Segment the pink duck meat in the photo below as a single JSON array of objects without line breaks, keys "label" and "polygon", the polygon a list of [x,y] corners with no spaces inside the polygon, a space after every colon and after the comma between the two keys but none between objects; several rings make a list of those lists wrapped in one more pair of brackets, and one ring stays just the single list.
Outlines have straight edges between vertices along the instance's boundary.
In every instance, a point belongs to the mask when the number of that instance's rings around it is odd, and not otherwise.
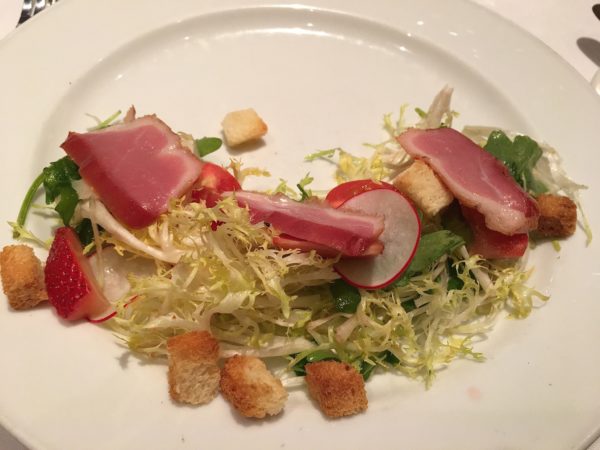
[{"label": "pink duck meat", "polygon": [[442,180],[446,186],[458,199],[462,205],[474,208],[484,216],[486,226],[490,229],[506,235],[525,233],[536,228],[539,216],[539,210],[536,202],[515,182],[504,165],[490,154],[459,132],[450,128],[439,128],[427,130],[410,129],[400,135],[397,140],[412,157],[424,160]]},{"label": "pink duck meat", "polygon": [[372,244],[377,241],[384,228],[383,218],[378,216],[371,216],[333,208],[322,204],[297,202],[283,195],[270,196],[252,192],[239,191],[234,194],[239,205],[249,208],[252,223],[265,222],[271,224],[275,229],[292,237],[322,245],[330,248],[344,255],[353,257],[362,255],[373,250]]},{"label": "pink duck meat", "polygon": [[79,167],[80,175],[94,190],[113,215],[122,223],[132,228],[142,228],[151,224],[168,209],[168,200],[184,195],[197,179],[203,163],[181,144],[179,137],[163,122],[155,116],[145,116],[126,123],[115,125],[102,130],[85,133],[70,132],[66,140],[61,146]]},{"label": "pink duck meat", "polygon": [[[273,236],[272,240],[274,245],[278,248],[286,250],[287,249],[297,249],[303,252],[309,252],[313,250],[322,257],[331,258],[335,257],[339,255],[346,256],[334,249],[325,245],[296,238],[282,233],[281,235]],[[380,241],[372,242],[359,257],[368,257],[375,256],[382,253],[384,246]]]}]

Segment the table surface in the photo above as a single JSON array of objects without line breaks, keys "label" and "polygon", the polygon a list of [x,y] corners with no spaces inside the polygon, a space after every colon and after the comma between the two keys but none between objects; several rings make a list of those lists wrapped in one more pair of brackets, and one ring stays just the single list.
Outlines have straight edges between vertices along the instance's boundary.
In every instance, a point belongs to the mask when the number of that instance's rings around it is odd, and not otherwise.
[{"label": "table surface", "polygon": [[[585,80],[590,81],[600,69],[600,20],[592,13],[592,7],[599,0],[534,0],[530,1],[516,0],[471,0],[512,21],[523,28],[542,41],[569,63],[582,75]],[[17,441],[5,430],[0,426],[0,449],[7,450],[27,450],[24,446]],[[9,14],[14,15],[13,7],[14,1],[0,0],[0,16]],[[600,440],[591,446],[589,450],[600,450]],[[7,31],[0,29],[0,40]]]}]

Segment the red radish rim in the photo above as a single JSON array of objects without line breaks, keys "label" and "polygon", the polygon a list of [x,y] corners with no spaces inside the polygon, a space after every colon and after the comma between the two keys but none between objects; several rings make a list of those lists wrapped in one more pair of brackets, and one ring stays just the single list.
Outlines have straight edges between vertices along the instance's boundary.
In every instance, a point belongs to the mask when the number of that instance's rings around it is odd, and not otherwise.
[{"label": "red radish rim", "polygon": [[[339,274],[342,279],[358,289],[371,290],[381,289],[388,286],[404,273],[412,261],[419,245],[421,236],[422,224],[416,208],[410,199],[397,189],[391,185],[390,186],[408,202],[417,222],[417,238],[414,246],[407,261],[398,273],[396,273],[390,280],[375,286],[366,286],[352,281],[338,271],[338,270],[334,265],[334,270]],[[363,191],[354,196],[347,199],[341,204],[337,207],[339,208],[351,199],[372,191]]]},{"label": "red radish rim", "polygon": [[[392,184],[384,181],[375,181],[371,179],[361,179],[357,180],[352,180],[340,184],[331,189],[326,195],[325,200],[329,205],[336,209],[342,206],[348,200],[362,193],[374,190],[382,189],[397,190]],[[343,191],[342,187],[346,187],[350,185],[353,185],[355,191],[353,195],[347,198],[338,204],[336,197],[332,198],[332,193]]]},{"label": "red radish rim", "polygon": [[[116,315],[118,311],[114,310],[107,315],[107,316],[99,318],[94,319],[90,318],[86,318],[88,322],[96,324],[104,322],[110,319]],[[131,304],[138,299],[139,295],[134,295],[134,296],[130,298],[128,302],[124,304],[124,308]],[[111,309],[115,307],[111,305]]]},{"label": "red radish rim", "polygon": [[110,319],[116,315],[118,311],[114,310],[107,315],[103,317],[97,318],[90,318],[88,317],[86,318],[89,323],[92,323],[97,324],[102,323]]}]

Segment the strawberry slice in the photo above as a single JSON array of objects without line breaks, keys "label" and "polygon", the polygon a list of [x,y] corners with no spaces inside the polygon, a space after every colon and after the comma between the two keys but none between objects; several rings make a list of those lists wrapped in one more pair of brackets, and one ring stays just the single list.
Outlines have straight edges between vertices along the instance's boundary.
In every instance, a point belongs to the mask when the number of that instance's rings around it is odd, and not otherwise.
[{"label": "strawberry slice", "polygon": [[61,317],[68,320],[75,320],[86,318],[93,320],[102,317],[108,317],[112,308],[110,304],[103,295],[94,277],[91,266],[83,253],[82,247],[74,230],[69,227],[62,227],[57,230],[44,270],[46,288],[50,302],[56,310],[57,314]]}]

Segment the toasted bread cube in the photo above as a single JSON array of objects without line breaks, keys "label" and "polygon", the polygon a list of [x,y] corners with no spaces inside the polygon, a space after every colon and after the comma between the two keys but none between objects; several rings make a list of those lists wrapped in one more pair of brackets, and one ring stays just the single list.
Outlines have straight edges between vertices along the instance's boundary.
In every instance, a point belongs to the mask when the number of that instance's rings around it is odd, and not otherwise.
[{"label": "toasted bread cube", "polygon": [[549,194],[545,194],[537,197],[537,202],[539,207],[540,215],[538,223],[537,233],[542,236],[547,237],[567,237],[575,233],[577,218],[577,206],[569,197]]},{"label": "toasted bread cube", "polygon": [[316,400],[324,414],[332,418],[352,415],[367,410],[368,403],[363,378],[350,364],[329,360],[307,364],[305,368],[306,372],[305,379],[311,396]]},{"label": "toasted bread cube", "polygon": [[231,112],[226,115],[222,122],[223,131],[227,145],[234,147],[250,141],[258,139],[265,135],[268,129],[267,125],[258,115],[255,110],[250,108]]},{"label": "toasted bread cube", "polygon": [[440,211],[450,205],[454,198],[452,194],[445,186],[431,168],[424,162],[417,160],[407,169],[398,175],[393,181],[394,186],[399,190],[407,195],[424,214],[430,217],[437,215]]},{"label": "toasted bread cube", "polygon": [[44,276],[40,260],[35,255],[31,247],[24,245],[12,245],[4,247],[0,255],[0,273],[4,292],[8,299],[10,306],[16,310],[24,310],[32,308],[41,302],[48,299],[45,287]]},{"label": "toasted bread cube", "polygon": [[276,415],[281,412],[288,398],[288,393],[283,387],[281,381],[272,375],[262,360],[255,357],[235,355],[227,360],[222,370],[220,386],[223,396],[233,405],[236,410],[246,417],[263,418],[267,415]]},{"label": "toasted bread cube", "polygon": [[208,331],[192,331],[170,338],[167,342],[169,361],[168,381],[170,395],[174,401],[196,405],[208,403],[217,395],[220,377],[220,371],[218,365],[219,344]]}]

